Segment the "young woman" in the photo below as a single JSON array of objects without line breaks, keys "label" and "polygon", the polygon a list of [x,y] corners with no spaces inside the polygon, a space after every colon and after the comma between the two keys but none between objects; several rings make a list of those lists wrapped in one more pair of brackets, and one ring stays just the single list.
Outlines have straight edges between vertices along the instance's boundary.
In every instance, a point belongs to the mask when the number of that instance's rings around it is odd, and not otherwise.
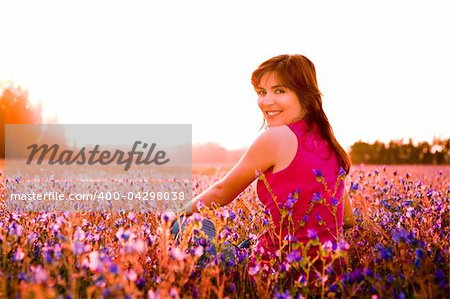
[{"label": "young woman", "polygon": [[[259,236],[258,245],[265,253],[274,253],[281,248],[281,241],[288,235],[299,241],[307,243],[310,238],[317,238],[322,242],[330,241],[335,242],[344,222],[351,226],[353,220],[350,202],[345,194],[344,177],[348,174],[350,167],[350,159],[335,137],[326,115],[322,108],[321,94],[318,87],[314,64],[303,55],[279,55],[264,62],[253,72],[251,81],[258,96],[258,104],[263,114],[266,128],[247,150],[237,164],[220,180],[192,200],[192,204],[186,207],[188,214],[197,212],[197,205],[200,201],[207,206],[214,202],[221,206],[230,203],[250,184],[255,180],[255,172],[260,173],[257,185],[258,198],[266,206],[275,227],[273,231],[282,233],[275,235],[269,231]],[[290,225],[282,219],[282,209],[286,207],[290,208],[292,220]]]}]

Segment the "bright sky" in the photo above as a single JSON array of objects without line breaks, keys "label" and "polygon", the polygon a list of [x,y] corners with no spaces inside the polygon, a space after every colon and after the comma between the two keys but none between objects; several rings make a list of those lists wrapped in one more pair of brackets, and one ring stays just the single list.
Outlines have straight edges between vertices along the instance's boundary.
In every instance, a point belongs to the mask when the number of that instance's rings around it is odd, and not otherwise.
[{"label": "bright sky", "polygon": [[216,142],[230,149],[248,146],[258,133],[263,118],[257,107],[257,98],[250,83],[251,72],[263,61],[278,54],[303,53],[315,63],[318,75],[319,87],[324,95],[324,107],[339,141],[346,147],[359,139],[367,141],[399,139],[430,140],[435,137],[449,138],[450,64],[450,44],[447,40],[450,21],[447,1],[346,1],[220,1],[64,1],[40,1],[0,1],[0,81],[11,81],[28,89],[32,102],[43,102],[46,116],[56,115],[60,123],[109,123],[120,124],[187,123],[193,125],[193,142]]}]

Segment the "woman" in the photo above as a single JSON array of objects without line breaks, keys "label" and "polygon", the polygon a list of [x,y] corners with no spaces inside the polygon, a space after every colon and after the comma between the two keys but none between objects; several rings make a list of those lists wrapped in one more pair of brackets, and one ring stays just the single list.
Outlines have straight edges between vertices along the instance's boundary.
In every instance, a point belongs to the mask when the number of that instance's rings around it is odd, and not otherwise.
[{"label": "woman", "polygon": [[[336,140],[328,120],[322,108],[322,101],[317,82],[315,68],[312,62],[303,55],[280,55],[265,61],[253,72],[251,80],[258,97],[258,104],[263,114],[266,128],[247,150],[237,164],[220,180],[192,200],[192,204],[186,207],[188,214],[198,211],[196,206],[200,201],[207,206],[214,202],[221,206],[231,203],[255,178],[255,172],[260,173],[257,188],[258,197],[270,213],[275,229],[262,234],[258,241],[258,246],[263,252],[274,254],[277,250],[288,251],[283,241],[287,238],[305,243],[312,238],[317,238],[322,242],[336,242],[342,230],[343,220],[350,226],[353,221],[350,202],[344,191],[344,177],[348,174],[350,167],[350,158]],[[282,210],[288,208],[292,216],[290,221],[284,219]]]}]

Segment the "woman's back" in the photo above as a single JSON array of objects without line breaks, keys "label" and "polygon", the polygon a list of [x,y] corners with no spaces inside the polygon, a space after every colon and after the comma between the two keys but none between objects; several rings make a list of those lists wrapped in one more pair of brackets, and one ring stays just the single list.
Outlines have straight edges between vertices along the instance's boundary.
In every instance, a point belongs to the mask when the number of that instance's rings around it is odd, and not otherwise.
[{"label": "woman's back", "polygon": [[[291,163],[284,169],[274,172],[270,169],[264,172],[265,181],[259,180],[257,184],[257,190],[259,199],[269,211],[275,226],[274,232],[265,232],[259,240],[258,245],[268,251],[273,253],[280,248],[281,243],[274,233],[279,231],[280,225],[282,229],[281,241],[288,235],[305,244],[315,232],[321,242],[335,241],[342,227],[343,221],[343,208],[342,199],[344,191],[344,179],[345,173],[341,172],[336,155],[329,143],[322,136],[317,126],[309,126],[304,119],[288,125],[289,129],[295,134],[297,151]],[[291,223],[287,218],[280,222],[281,218],[280,213],[282,209],[292,213]],[[289,146],[296,146],[289,143],[277,145],[286,148],[285,152],[289,152]],[[276,197],[275,201],[271,194],[271,190]]]}]

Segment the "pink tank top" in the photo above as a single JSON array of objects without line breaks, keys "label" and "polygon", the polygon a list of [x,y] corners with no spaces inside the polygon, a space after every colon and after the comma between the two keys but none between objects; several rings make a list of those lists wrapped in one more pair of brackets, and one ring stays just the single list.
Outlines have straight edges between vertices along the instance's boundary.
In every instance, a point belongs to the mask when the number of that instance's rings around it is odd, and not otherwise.
[{"label": "pink tank top", "polygon": [[[288,167],[275,173],[270,169],[264,172],[267,181],[276,197],[278,205],[291,205],[293,223],[288,226],[289,220],[284,220],[282,224],[282,238],[295,237],[298,241],[306,243],[316,234],[321,242],[331,241],[335,243],[337,231],[341,231],[343,223],[343,205],[342,200],[344,189],[344,180],[338,180],[339,172],[339,166],[336,154],[329,142],[323,139],[317,126],[307,127],[306,121],[302,120],[287,126],[296,134],[298,145],[296,155]],[[275,231],[279,233],[280,223],[280,212],[262,180],[257,181],[257,193],[259,199],[270,213],[275,225]],[[258,247],[262,247],[265,252],[275,253],[279,248],[279,239],[267,230],[258,240]],[[298,191],[298,200],[293,204],[288,198],[293,196]],[[327,186],[322,182],[318,182],[317,177],[322,177]]]}]

